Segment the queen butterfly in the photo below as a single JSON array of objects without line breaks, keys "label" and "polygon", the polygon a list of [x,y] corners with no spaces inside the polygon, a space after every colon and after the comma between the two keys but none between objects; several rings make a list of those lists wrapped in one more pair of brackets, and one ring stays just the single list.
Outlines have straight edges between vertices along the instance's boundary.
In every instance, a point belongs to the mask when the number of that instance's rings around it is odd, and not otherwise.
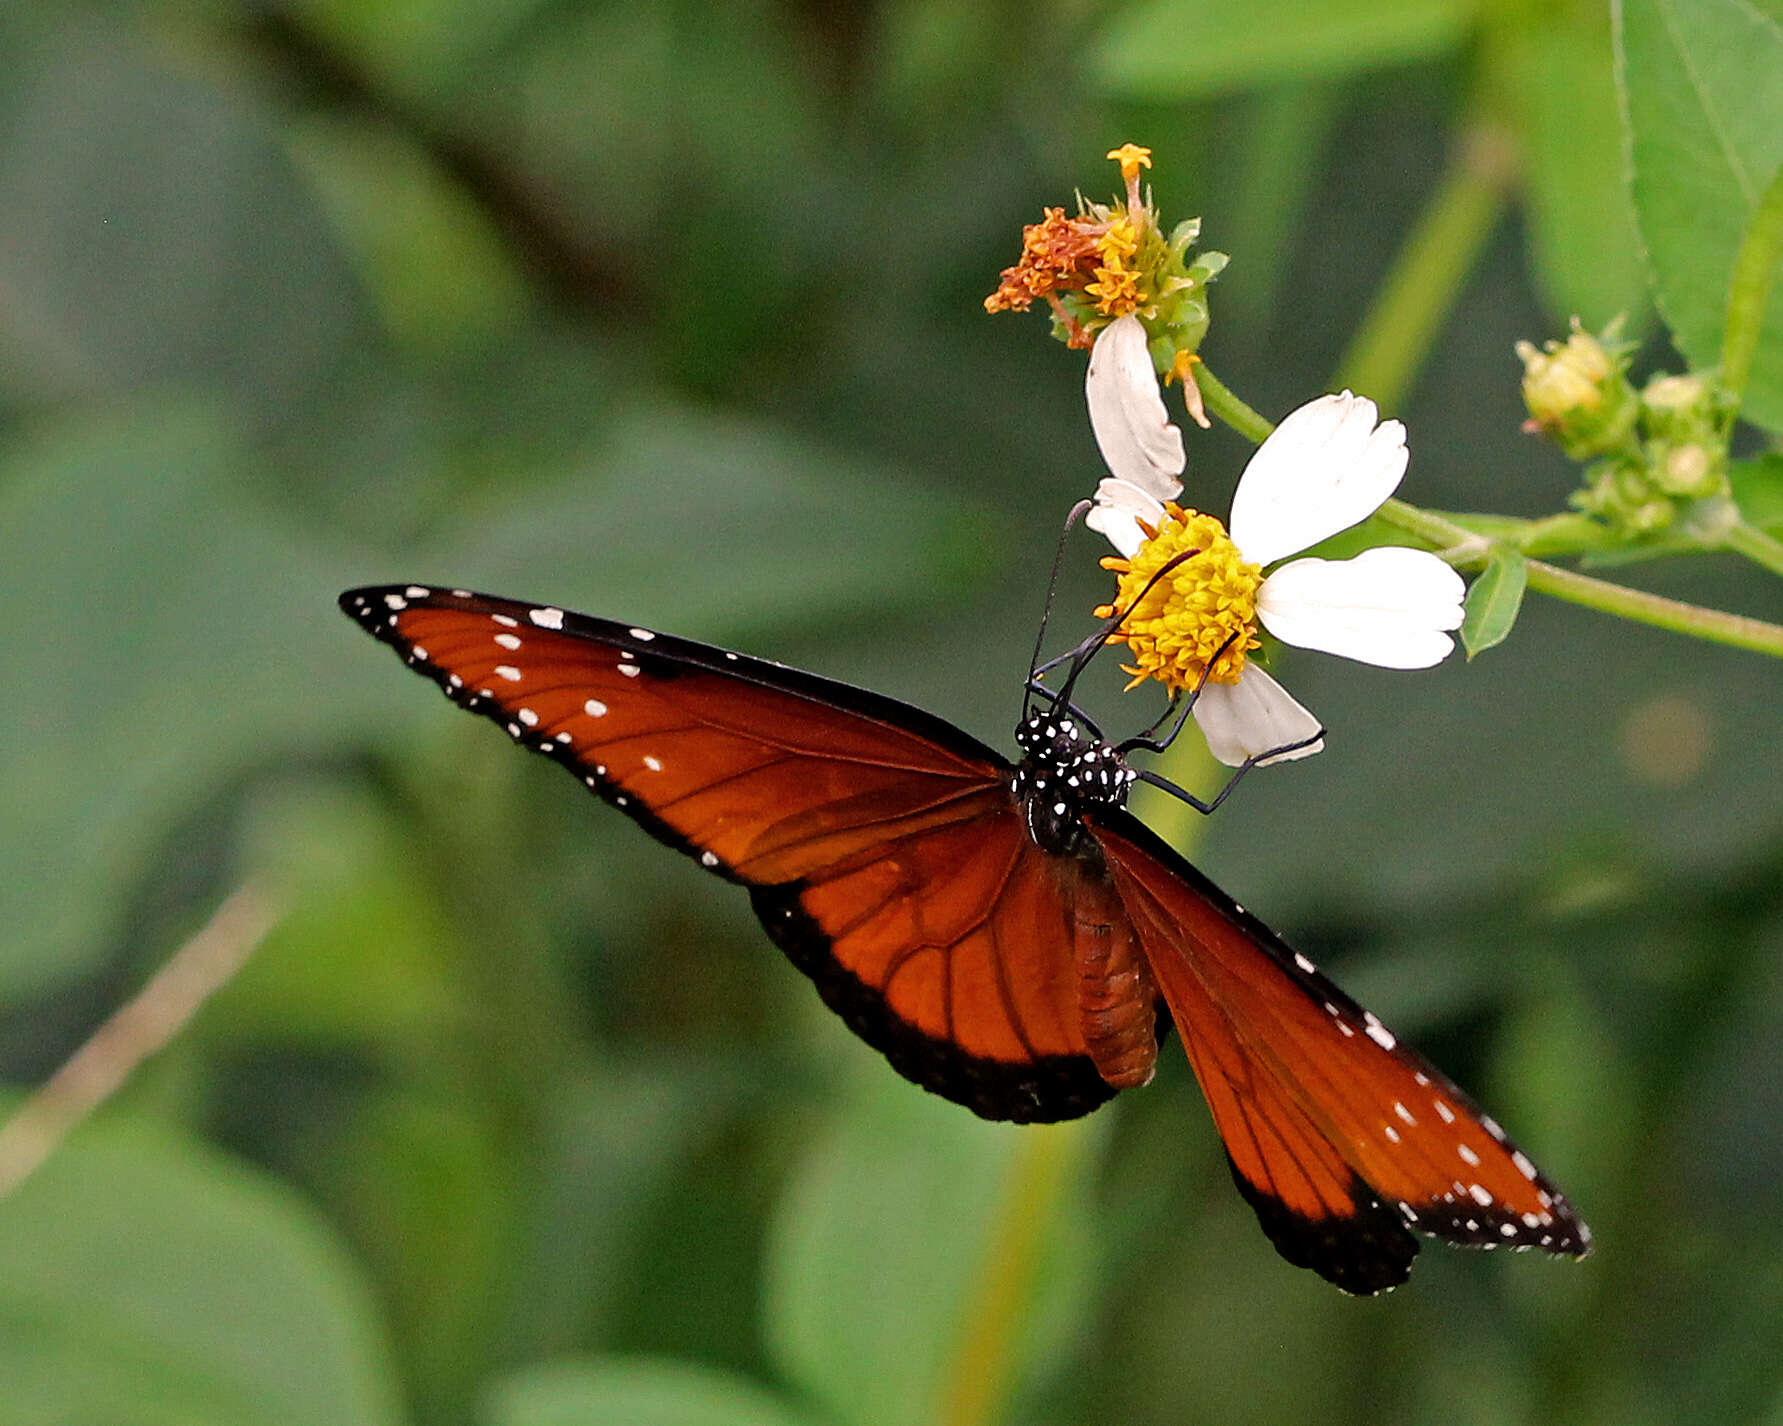
[{"label": "queen butterfly", "polygon": [[1173,1021],[1184,1042],[1241,1191],[1281,1255],[1351,1293],[1374,1294],[1406,1280],[1422,1233],[1456,1244],[1585,1255],[1590,1235],[1560,1193],[1464,1093],[1132,816],[1123,804],[1140,775],[1060,693],[1017,728],[1018,765],[936,716],[886,697],[738,653],[549,606],[410,584],[348,590],[341,609],[464,708],[496,720],[514,740],[561,763],[604,800],[717,875],[744,886],[766,931],[847,1024],[907,1078],[990,1119],[1037,1122],[1075,1118],[1151,1077],[1158,1046]]}]

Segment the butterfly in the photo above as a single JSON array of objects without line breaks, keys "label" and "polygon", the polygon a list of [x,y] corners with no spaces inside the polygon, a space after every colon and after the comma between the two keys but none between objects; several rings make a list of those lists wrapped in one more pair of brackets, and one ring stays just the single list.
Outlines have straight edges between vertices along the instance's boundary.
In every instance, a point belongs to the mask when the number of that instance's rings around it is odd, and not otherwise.
[{"label": "butterfly", "polygon": [[1281,1256],[1353,1294],[1374,1294],[1406,1280],[1423,1234],[1455,1244],[1585,1255],[1590,1234],[1559,1191],[1468,1096],[1126,810],[1129,788],[1150,772],[1130,767],[1125,753],[1144,738],[1112,746],[1068,697],[1031,678],[1014,764],[969,734],[921,708],[759,658],[554,607],[417,584],[352,589],[339,597],[342,610],[465,709],[495,720],[516,742],[561,764],[601,799],[717,876],[744,886],[763,928],[844,1022],[909,1080],[991,1119],[1038,1123],[1076,1118],[1151,1078],[1159,1047],[1174,1024],[1211,1111],[1238,1188]]}]

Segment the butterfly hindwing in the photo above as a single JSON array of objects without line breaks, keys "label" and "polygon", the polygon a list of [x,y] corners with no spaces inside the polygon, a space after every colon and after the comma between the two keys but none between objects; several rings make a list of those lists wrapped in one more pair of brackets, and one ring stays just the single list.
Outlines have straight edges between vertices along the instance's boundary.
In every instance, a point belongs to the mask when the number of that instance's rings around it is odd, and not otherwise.
[{"label": "butterfly hindwing", "polygon": [[1590,1237],[1561,1194],[1463,1092],[1126,812],[1095,816],[1091,823],[1155,980],[1186,1043],[1242,1191],[1282,1255],[1351,1291],[1374,1292],[1404,1280],[1417,1247],[1412,1231],[1466,1246],[1529,1248],[1582,1257]]}]

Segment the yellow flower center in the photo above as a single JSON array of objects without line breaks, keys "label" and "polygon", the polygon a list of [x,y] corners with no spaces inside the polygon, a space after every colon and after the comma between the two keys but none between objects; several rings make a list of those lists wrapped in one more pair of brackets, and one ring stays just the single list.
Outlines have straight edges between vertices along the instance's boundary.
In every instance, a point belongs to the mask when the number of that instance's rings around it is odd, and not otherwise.
[{"label": "yellow flower center", "polygon": [[[1262,578],[1260,565],[1245,562],[1218,519],[1170,503],[1156,531],[1131,558],[1107,557],[1100,563],[1120,575],[1115,604],[1099,607],[1097,617],[1109,618],[1119,609],[1132,608],[1110,642],[1126,643],[1133,657],[1133,684],[1155,677],[1173,690],[1193,691],[1205,675],[1210,682],[1236,683],[1249,653],[1256,646],[1256,597]],[[1159,571],[1171,560],[1193,551],[1159,579]]]},{"label": "yellow flower center", "polygon": [[1126,266],[1138,253],[1139,242],[1136,224],[1130,214],[1124,214],[1112,222],[1097,244],[1101,262],[1095,269],[1096,281],[1087,284],[1086,292],[1097,300],[1098,311],[1116,317],[1132,312],[1149,300],[1139,285],[1140,273]]}]

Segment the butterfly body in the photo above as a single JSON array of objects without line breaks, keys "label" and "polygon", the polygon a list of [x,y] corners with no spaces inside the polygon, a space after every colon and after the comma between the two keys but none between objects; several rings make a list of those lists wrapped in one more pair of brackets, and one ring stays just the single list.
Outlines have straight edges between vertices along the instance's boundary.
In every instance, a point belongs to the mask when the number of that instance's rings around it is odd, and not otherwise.
[{"label": "butterfly body", "polygon": [[516,741],[561,763],[602,799],[710,871],[746,887],[763,928],[847,1025],[909,1079],[988,1118],[1034,1123],[1077,1117],[1151,1077],[1159,1042],[1174,1023],[1207,1099],[1241,1192],[1283,1256],[1352,1292],[1373,1293],[1405,1279],[1422,1231],[1455,1243],[1584,1254],[1589,1236],[1558,1192],[1470,1099],[1140,823],[1124,806],[1136,773],[1087,721],[1067,707],[1042,708],[1017,727],[1018,764],[925,710],[761,659],[551,607],[411,584],[347,591],[341,608],[464,707],[494,720]]}]

